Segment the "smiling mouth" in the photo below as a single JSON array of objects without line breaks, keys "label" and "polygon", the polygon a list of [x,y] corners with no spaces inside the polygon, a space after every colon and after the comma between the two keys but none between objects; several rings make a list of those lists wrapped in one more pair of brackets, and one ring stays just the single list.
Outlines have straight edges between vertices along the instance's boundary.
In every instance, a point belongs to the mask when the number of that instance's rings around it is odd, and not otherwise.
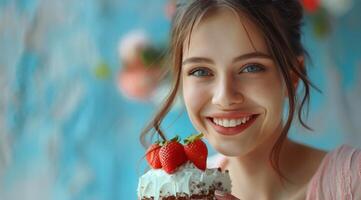
[{"label": "smiling mouth", "polygon": [[207,119],[215,130],[220,134],[225,135],[234,135],[238,134],[242,132],[247,128],[252,125],[259,115],[260,114],[253,114],[255,115],[251,115],[239,118],[216,118],[208,117]]}]

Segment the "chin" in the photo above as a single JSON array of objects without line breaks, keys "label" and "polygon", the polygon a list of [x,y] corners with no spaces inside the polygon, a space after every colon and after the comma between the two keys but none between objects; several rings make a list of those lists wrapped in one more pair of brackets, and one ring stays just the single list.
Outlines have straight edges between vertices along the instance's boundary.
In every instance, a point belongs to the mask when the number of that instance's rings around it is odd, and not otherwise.
[{"label": "chin", "polygon": [[241,156],[245,153],[243,148],[240,147],[240,144],[235,144],[231,142],[221,141],[216,139],[213,141],[209,141],[209,142],[216,151],[226,156],[233,157],[237,157]]}]

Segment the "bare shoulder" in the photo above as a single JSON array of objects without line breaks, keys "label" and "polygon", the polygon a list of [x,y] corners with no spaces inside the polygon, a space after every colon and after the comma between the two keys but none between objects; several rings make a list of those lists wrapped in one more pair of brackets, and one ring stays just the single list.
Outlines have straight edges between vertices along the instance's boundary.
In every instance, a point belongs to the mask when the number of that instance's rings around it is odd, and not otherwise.
[{"label": "bare shoulder", "polygon": [[287,161],[284,169],[287,174],[286,175],[293,184],[294,185],[288,186],[294,190],[290,195],[288,199],[297,200],[301,199],[305,199],[308,186],[309,183],[318,170],[320,166],[328,152],[324,151],[324,150],[309,146],[289,140],[287,146],[287,150],[285,158]]},{"label": "bare shoulder", "polygon": [[328,152],[317,148],[291,141],[288,145],[289,145],[287,159],[287,166],[284,166],[290,174],[290,177],[301,185],[305,184],[306,185],[317,171],[323,160]]},{"label": "bare shoulder", "polygon": [[324,150],[314,147],[292,141],[292,148],[295,155],[297,155],[298,159],[305,163],[307,163],[307,165],[313,165],[318,166],[322,161],[327,154],[328,152]]},{"label": "bare shoulder", "polygon": [[303,152],[302,155],[304,155],[303,158],[306,164],[305,167],[307,171],[308,171],[313,175],[317,170],[321,164],[325,157],[328,153],[327,151],[323,150],[313,147],[302,144],[298,144],[301,152],[302,151]]},{"label": "bare shoulder", "polygon": [[313,160],[318,163],[320,163],[326,155],[328,152],[324,150],[319,149],[314,147],[308,146],[302,144],[298,144],[304,149],[305,152],[305,156],[306,154],[309,158],[309,159]]}]

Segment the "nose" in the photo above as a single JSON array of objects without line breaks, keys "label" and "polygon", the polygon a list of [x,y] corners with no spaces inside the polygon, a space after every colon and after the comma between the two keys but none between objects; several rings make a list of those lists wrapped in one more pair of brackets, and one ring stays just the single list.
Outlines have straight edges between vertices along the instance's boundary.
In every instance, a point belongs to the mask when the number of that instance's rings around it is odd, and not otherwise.
[{"label": "nose", "polygon": [[239,86],[237,86],[237,81],[232,78],[230,78],[224,77],[218,81],[216,87],[214,87],[214,89],[212,101],[213,104],[218,106],[221,108],[229,108],[236,105],[243,103],[244,99],[244,97]]}]

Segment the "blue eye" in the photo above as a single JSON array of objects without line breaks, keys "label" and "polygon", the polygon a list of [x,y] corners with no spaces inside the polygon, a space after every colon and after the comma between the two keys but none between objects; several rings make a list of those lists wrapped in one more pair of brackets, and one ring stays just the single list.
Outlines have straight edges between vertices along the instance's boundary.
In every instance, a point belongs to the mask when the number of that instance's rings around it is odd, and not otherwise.
[{"label": "blue eye", "polygon": [[188,74],[191,75],[198,77],[212,76],[210,75],[212,75],[209,70],[200,68],[198,68],[193,70]]},{"label": "blue eye", "polygon": [[248,65],[241,70],[241,73],[253,73],[260,72],[265,70],[264,67],[261,66],[257,64],[252,64]]}]

